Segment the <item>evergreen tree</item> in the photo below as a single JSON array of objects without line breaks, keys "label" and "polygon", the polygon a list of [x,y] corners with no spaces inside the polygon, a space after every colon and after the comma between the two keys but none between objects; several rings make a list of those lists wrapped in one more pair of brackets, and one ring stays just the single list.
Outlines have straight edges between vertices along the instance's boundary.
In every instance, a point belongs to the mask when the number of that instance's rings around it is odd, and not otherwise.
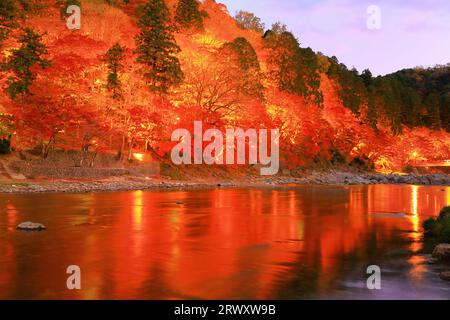
[{"label": "evergreen tree", "polygon": [[362,78],[364,83],[367,89],[368,88],[373,84],[373,76],[370,70],[369,69],[365,69],[361,74],[361,78]]},{"label": "evergreen tree", "polygon": [[203,25],[203,20],[206,14],[206,11],[199,11],[199,2],[196,0],[179,0],[178,5],[176,11],[175,20],[181,28],[186,29],[203,30],[204,26]]},{"label": "evergreen tree", "polygon": [[173,34],[173,29],[170,23],[170,17],[168,8],[163,0],[150,0],[140,9],[141,15],[138,24],[141,31],[136,38],[136,52],[138,56],[136,61],[144,66],[144,76],[148,83],[150,90],[161,93],[167,93],[170,87],[180,84],[183,80],[183,73],[181,69],[179,60],[176,56],[181,50],[176,43]]},{"label": "evergreen tree", "polygon": [[3,41],[7,39],[11,30],[17,26],[16,20],[19,15],[19,11],[16,2],[13,0],[1,0],[0,3],[0,48],[1,48]]},{"label": "evergreen tree", "polygon": [[261,97],[263,96],[263,86],[261,83],[261,70],[257,54],[253,47],[247,39],[243,37],[239,37],[230,42],[226,43],[222,48],[223,55],[228,51],[229,52],[236,57],[239,68],[244,73],[242,86],[246,95]]},{"label": "evergreen tree", "polygon": [[429,119],[429,126],[434,129],[440,129],[441,127],[441,118],[440,114],[441,104],[439,94],[436,92],[431,92],[427,97],[425,101],[426,109],[427,107],[427,112]]},{"label": "evergreen tree", "polygon": [[107,62],[108,69],[109,71],[107,81],[107,88],[112,92],[112,96],[114,99],[118,99],[122,98],[121,86],[121,82],[119,78],[119,73],[123,70],[124,66],[123,65],[125,56],[125,52],[126,48],[121,46],[118,42],[114,46],[109,49],[104,57],[103,61]]},{"label": "evergreen tree", "polygon": [[368,94],[364,79],[370,75],[366,73],[364,76],[359,76],[358,71],[354,68],[350,71],[345,64],[339,62],[336,57],[330,59],[331,65],[329,69],[328,74],[331,78],[335,79],[338,85],[338,94],[344,105],[351,110],[354,114],[360,116],[361,108],[367,100]]},{"label": "evergreen tree", "polygon": [[264,39],[264,47],[268,49],[269,55],[268,61],[271,68],[270,75],[277,82],[280,89],[300,95],[314,103],[321,106],[323,99],[322,94],[320,91],[320,83],[319,64],[316,54],[309,48],[303,49],[293,34],[287,31],[284,25],[278,23],[273,26],[271,31],[266,32]]},{"label": "evergreen tree", "polygon": [[5,66],[6,70],[11,72],[15,75],[8,78],[7,94],[14,100],[18,95],[31,94],[29,89],[36,77],[36,72],[32,68],[37,65],[44,69],[50,65],[50,61],[42,57],[47,54],[47,47],[42,42],[42,35],[34,32],[31,28],[26,28],[18,40],[21,45],[19,49],[14,49],[11,56]]},{"label": "evergreen tree", "polygon": [[228,48],[234,51],[237,55],[239,60],[239,64],[241,68],[245,70],[254,69],[260,70],[260,66],[256,52],[253,47],[247,39],[243,37],[239,37],[230,42],[226,43],[223,48],[227,49]]}]

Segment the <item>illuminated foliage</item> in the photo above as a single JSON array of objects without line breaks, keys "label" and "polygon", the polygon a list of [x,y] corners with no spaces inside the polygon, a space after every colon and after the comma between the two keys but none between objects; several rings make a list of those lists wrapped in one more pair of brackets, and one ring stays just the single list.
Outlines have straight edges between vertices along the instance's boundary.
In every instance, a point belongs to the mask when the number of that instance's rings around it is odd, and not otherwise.
[{"label": "illuminated foliage", "polygon": [[[281,128],[280,148],[283,166],[292,166],[325,163],[356,163],[363,159],[366,164],[374,163],[378,170],[386,172],[398,170],[412,161],[450,159],[450,135],[440,128],[450,130],[450,92],[448,88],[449,66],[404,70],[384,77],[373,77],[368,69],[360,73],[340,64],[338,60],[302,47],[284,25],[277,23],[261,37],[264,27],[259,19],[250,13],[238,13],[235,22],[222,5],[209,0],[200,5],[191,2],[191,9],[207,11],[209,18],[203,20],[203,29],[196,30],[189,25],[196,22],[185,12],[188,23],[183,27],[176,19],[177,0],[131,1],[126,7],[122,1],[80,1],[83,6],[83,32],[68,30],[56,13],[70,2],[62,1],[55,9],[55,1],[36,0],[50,9],[37,15],[34,10],[25,11],[22,1],[5,0],[0,2],[0,24],[10,26],[0,57],[6,62],[0,82],[2,89],[11,85],[10,95],[0,95],[0,110],[13,116],[14,123],[12,144],[16,150],[41,147],[43,158],[52,152],[53,148],[74,149],[85,153],[105,151],[116,153],[125,160],[136,152],[147,152],[166,162],[171,148],[170,134],[177,128],[191,129],[194,120],[202,120],[205,128]],[[20,34],[19,25],[32,30],[48,31],[48,35],[17,44],[16,38]],[[48,68],[47,52],[53,63]],[[175,10],[171,15],[165,4]],[[14,92],[20,99],[11,99]]]}]

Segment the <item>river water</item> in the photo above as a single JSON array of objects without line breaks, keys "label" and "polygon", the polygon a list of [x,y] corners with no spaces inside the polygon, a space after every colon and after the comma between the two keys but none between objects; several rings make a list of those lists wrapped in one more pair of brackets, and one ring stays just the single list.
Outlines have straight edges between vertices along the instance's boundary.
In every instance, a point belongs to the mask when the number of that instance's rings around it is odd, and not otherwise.
[{"label": "river water", "polygon": [[[220,189],[185,191],[143,191],[112,193],[0,195],[0,299],[337,299],[450,299],[450,284],[438,279],[442,266],[429,263],[429,256],[421,253],[421,222],[431,216],[436,216],[442,206],[450,205],[450,187],[377,185],[373,186],[310,186],[269,189]],[[381,290],[367,290],[367,268],[370,264],[381,267]],[[81,268],[81,290],[68,290],[66,268],[75,264]],[[48,230],[41,232],[25,232],[16,230],[16,224],[28,220],[45,224]]]}]

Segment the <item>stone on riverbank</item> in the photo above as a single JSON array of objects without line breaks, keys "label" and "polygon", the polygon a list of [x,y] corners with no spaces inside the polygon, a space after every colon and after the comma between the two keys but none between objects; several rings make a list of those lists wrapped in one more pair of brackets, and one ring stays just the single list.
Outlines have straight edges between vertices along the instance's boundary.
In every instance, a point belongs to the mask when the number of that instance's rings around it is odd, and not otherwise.
[{"label": "stone on riverbank", "polygon": [[432,257],[439,260],[450,260],[450,244],[438,244],[440,245],[436,246],[432,254]]},{"label": "stone on riverbank", "polygon": [[43,225],[39,223],[34,223],[29,221],[21,223],[17,227],[17,229],[27,231],[41,231],[46,229],[47,228]]},{"label": "stone on riverbank", "polygon": [[446,272],[442,272],[440,273],[440,277],[442,280],[449,281],[450,281],[450,271],[444,271]]}]

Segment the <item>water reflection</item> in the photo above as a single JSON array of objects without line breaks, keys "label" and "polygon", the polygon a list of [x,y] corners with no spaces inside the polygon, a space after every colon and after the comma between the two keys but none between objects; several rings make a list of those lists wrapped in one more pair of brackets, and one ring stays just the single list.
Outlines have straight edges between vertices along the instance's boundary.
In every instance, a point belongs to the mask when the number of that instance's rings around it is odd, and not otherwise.
[{"label": "water reflection", "polygon": [[[432,276],[422,255],[414,254],[421,249],[420,227],[423,220],[438,213],[440,208],[450,203],[450,188],[406,186],[354,186],[350,187],[316,187],[188,191],[105,193],[81,195],[0,195],[0,298],[89,299],[114,298],[165,299],[237,299],[355,297],[384,298],[403,297],[404,285],[410,285],[415,298],[450,297],[448,289]],[[364,290],[366,266],[376,264],[396,271],[389,274],[388,289],[374,296]],[[82,268],[82,291],[65,290],[66,267],[73,263]],[[32,234],[15,231],[15,224],[27,220],[39,221],[49,227],[45,232]]]}]

